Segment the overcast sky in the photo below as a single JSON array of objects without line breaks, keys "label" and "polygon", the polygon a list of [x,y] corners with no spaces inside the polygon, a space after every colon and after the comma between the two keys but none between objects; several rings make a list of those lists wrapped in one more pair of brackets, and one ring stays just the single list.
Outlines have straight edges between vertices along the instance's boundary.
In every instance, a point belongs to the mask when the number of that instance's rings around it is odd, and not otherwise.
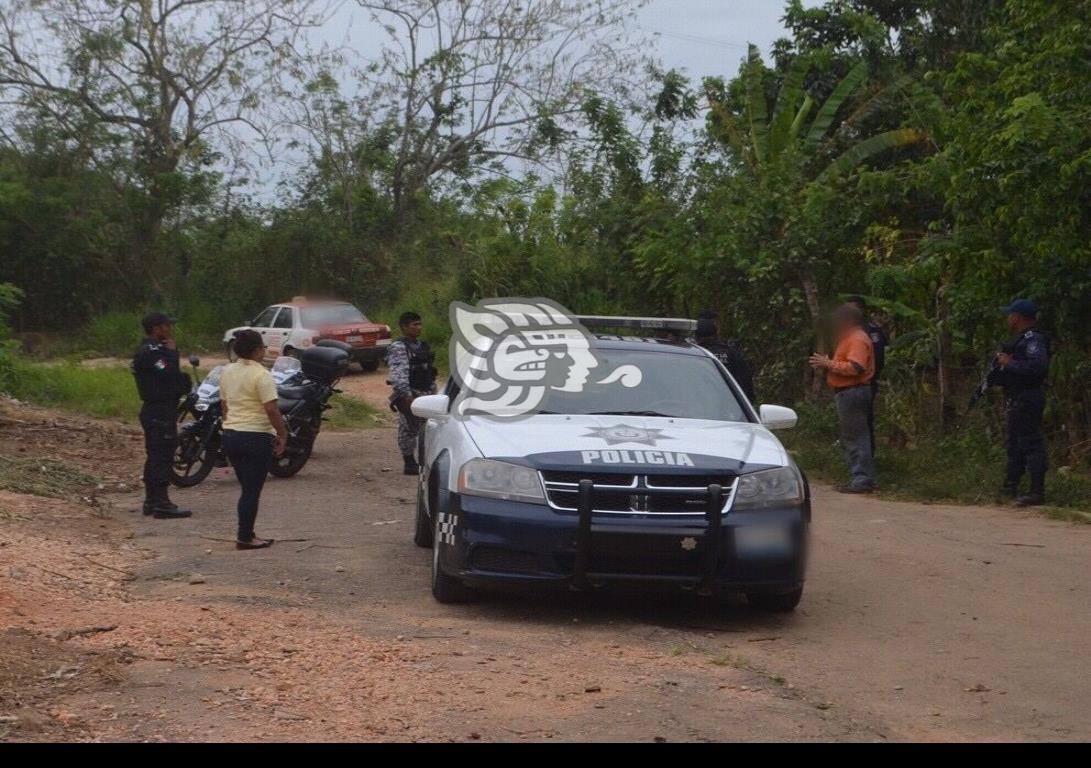
[{"label": "overcast sky", "polygon": [[[635,23],[640,33],[653,36],[657,43],[659,57],[667,68],[685,69],[695,78],[711,75],[734,75],[749,42],[756,43],[767,56],[771,43],[786,32],[780,21],[787,0],[652,0],[641,10]],[[367,57],[377,50],[386,35],[370,22],[366,13],[352,0],[347,0],[318,36],[335,45],[347,43],[360,55]],[[818,5],[820,0],[803,0],[806,6]]]},{"label": "overcast sky", "polygon": [[[734,76],[750,42],[757,44],[767,59],[772,42],[786,33],[781,21],[787,0],[650,0],[633,22],[637,34],[650,37],[656,46],[653,54],[664,68],[684,70],[695,82],[708,75]],[[312,45],[327,44],[335,48],[345,47],[362,60],[373,60],[387,39],[386,33],[372,22],[368,14],[353,0],[343,0],[335,14],[322,28],[309,33]],[[270,183],[277,173],[259,173],[258,194],[264,198],[271,190]],[[288,154],[279,155],[280,171],[290,178],[292,161],[303,161]],[[821,0],[803,0],[806,6],[820,5]]]}]

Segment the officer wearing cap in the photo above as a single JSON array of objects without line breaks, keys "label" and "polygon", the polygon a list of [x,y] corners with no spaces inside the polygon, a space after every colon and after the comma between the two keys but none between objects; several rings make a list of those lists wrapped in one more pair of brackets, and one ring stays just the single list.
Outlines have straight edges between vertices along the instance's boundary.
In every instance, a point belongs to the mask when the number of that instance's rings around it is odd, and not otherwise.
[{"label": "officer wearing cap", "polygon": [[390,407],[399,414],[397,441],[404,463],[403,474],[414,475],[420,473],[417,459],[418,439],[423,421],[411,412],[411,402],[417,397],[436,394],[436,380],[435,355],[426,341],[420,338],[423,329],[421,316],[417,312],[408,311],[399,316],[399,325],[403,336],[391,344],[388,350],[389,383],[392,387]]},{"label": "officer wearing cap", "polygon": [[180,371],[179,357],[173,337],[174,320],[163,313],[153,312],[144,317],[142,321],[145,337],[133,357],[131,367],[143,405],[140,414],[140,421],[144,432],[146,456],[143,477],[145,488],[144,514],[160,519],[184,518],[191,516],[191,512],[172,503],[168,495],[169,473],[177,441],[177,411],[179,399],[190,389],[190,378]]},{"label": "officer wearing cap", "polygon": [[727,369],[749,400],[755,401],[755,394],[752,367],[738,343],[733,340],[725,340],[719,337],[719,326],[717,314],[714,310],[706,310],[699,313],[695,337],[695,342],[717,358]]},{"label": "officer wearing cap", "polygon": [[[1005,394],[1007,419],[1007,468],[1001,492],[1004,497],[1015,498],[1017,506],[1035,506],[1043,504],[1045,499],[1045,477],[1048,461],[1042,426],[1045,398],[1044,387],[1048,372],[1050,355],[1050,339],[1037,328],[1038,306],[1028,299],[1016,299],[1005,310],[1008,326],[1016,334],[997,356],[995,365],[988,379],[989,386],[1002,386]],[[1019,496],[1019,485],[1024,473],[1030,473],[1029,493]]]}]

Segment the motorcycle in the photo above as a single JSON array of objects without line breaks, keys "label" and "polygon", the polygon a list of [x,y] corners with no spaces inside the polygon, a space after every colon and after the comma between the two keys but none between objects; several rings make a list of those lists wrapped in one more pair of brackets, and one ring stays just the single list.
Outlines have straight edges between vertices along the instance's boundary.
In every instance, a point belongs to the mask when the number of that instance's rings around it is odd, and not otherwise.
[{"label": "motorcycle", "polygon": [[[269,473],[277,477],[286,478],[297,474],[309,460],[323,420],[322,414],[330,408],[328,401],[338,391],[334,385],[347,364],[348,355],[331,341],[318,356],[331,357],[340,365],[332,369],[316,368],[316,375],[306,376],[301,361],[292,357],[280,357],[273,366],[272,375],[277,386],[279,408],[285,420],[288,433],[287,445],[282,455],[275,457]],[[198,381],[179,406],[179,438],[171,473],[171,482],[178,487],[192,487],[203,481],[216,466],[227,466],[228,462],[222,450],[222,412],[219,381],[224,366],[215,366],[202,381]],[[196,375],[200,360],[193,354],[189,359]]]},{"label": "motorcycle", "polygon": [[192,487],[203,481],[215,466],[228,466],[221,447],[222,425],[222,414],[219,384],[223,366],[215,366],[202,381],[197,376],[200,360],[196,355],[190,355],[189,361],[194,373],[195,382],[191,390],[180,402],[178,410],[178,440],[170,473],[170,482],[177,487]]}]

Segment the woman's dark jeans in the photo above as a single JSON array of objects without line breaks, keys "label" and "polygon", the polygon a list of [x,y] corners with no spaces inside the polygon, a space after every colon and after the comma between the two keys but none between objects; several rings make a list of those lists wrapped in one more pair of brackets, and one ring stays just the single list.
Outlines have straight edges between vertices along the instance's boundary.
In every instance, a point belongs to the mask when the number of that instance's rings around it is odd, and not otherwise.
[{"label": "woman's dark jeans", "polygon": [[238,523],[237,541],[248,542],[254,538],[254,525],[258,511],[260,496],[273,459],[273,435],[267,433],[224,430],[222,443],[223,449],[234,470],[242,489],[237,507]]}]

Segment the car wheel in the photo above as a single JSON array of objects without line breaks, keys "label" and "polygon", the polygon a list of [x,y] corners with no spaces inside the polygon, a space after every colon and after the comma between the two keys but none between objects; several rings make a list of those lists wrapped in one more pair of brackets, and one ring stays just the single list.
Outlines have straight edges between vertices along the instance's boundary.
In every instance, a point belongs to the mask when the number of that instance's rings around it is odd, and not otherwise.
[{"label": "car wheel", "polygon": [[803,592],[803,587],[801,586],[796,589],[786,593],[747,593],[747,601],[754,609],[771,612],[792,612],[800,602]]},{"label": "car wheel", "polygon": [[415,517],[414,536],[413,540],[416,545],[423,548],[428,548],[434,546],[433,531],[432,525],[425,507],[425,497],[423,484],[418,480],[417,499]]},{"label": "car wheel", "polygon": [[284,356],[286,356],[300,360],[301,354],[298,350],[293,347],[285,347],[283,353]]},{"label": "car wheel", "polygon": [[436,601],[444,604],[461,603],[471,601],[475,596],[475,592],[457,579],[445,574],[442,570],[439,563],[440,555],[443,545],[440,539],[438,528],[440,515],[436,515],[432,535],[434,541],[432,563],[432,593]]},{"label": "car wheel", "polygon": [[379,360],[363,360],[359,363],[362,371],[366,373],[371,373],[376,371],[379,366]]}]

